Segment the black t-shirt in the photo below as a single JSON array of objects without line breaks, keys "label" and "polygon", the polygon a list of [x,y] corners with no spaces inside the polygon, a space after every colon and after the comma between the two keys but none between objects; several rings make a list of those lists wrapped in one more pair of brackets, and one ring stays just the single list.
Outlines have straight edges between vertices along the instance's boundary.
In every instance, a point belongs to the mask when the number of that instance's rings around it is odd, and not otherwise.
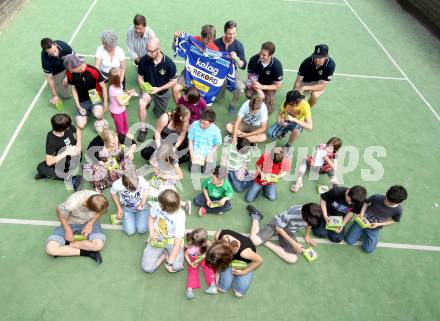
[{"label": "black t-shirt", "polygon": [[41,56],[41,60],[43,72],[49,74],[55,75],[65,70],[63,63],[63,59],[66,55],[74,53],[72,49],[68,44],[64,42],[59,40],[55,40],[55,43],[58,48],[59,52],[59,57],[54,57],[48,54],[42,49]]},{"label": "black t-shirt", "polygon": [[[401,218],[403,211],[399,203],[399,205],[395,207],[390,207],[385,204],[385,196],[376,194],[369,197],[364,203],[370,204],[366,210],[365,218],[366,217],[370,223],[381,223],[386,221],[390,218],[397,222],[399,222]],[[383,227],[379,227],[379,229]]]},{"label": "black t-shirt", "polygon": [[[142,57],[139,63],[138,70],[138,75],[143,77],[144,81],[150,83],[154,87],[160,87],[166,84],[171,80],[177,78],[177,72],[175,63],[169,57],[162,53],[163,57],[161,61],[157,65],[146,55]],[[158,93],[160,95],[162,95],[167,91],[165,90]]]},{"label": "black t-shirt", "polygon": [[86,64],[86,67],[84,71],[80,73],[73,73],[69,71],[66,72],[67,78],[69,84],[74,86],[78,94],[79,102],[90,101],[89,90],[96,89],[99,94],[102,98],[101,88],[99,83],[105,81],[105,80],[99,70],[93,66]]},{"label": "black t-shirt", "polygon": [[331,81],[333,74],[335,70],[335,63],[333,59],[329,57],[325,63],[321,66],[317,68],[313,61],[313,56],[310,56],[303,61],[300,66],[298,73],[298,75],[303,76],[303,82],[313,82],[321,80],[327,81]]},{"label": "black t-shirt", "polygon": [[271,85],[275,82],[282,81],[283,77],[283,68],[281,62],[276,58],[274,56],[268,66],[264,67],[259,60],[259,54],[255,54],[250,60],[248,64],[248,70],[247,68],[248,73],[252,73],[258,75],[258,82],[263,85]]},{"label": "black t-shirt", "polygon": [[[76,128],[72,125],[65,131],[63,137],[56,136],[52,131],[48,132],[46,140],[46,155],[55,156],[64,148],[67,147],[75,146],[77,142],[76,135]],[[68,168],[70,164],[71,157],[66,155],[65,162],[65,167]],[[51,166],[54,167],[55,165]]]},{"label": "black t-shirt", "polygon": [[[87,155],[92,162],[97,162],[99,158],[99,153],[102,149],[104,145],[102,138],[98,135],[90,142],[87,148]],[[135,144],[135,141],[129,138],[125,135],[117,132],[119,144],[124,146],[128,148],[133,144]],[[93,147],[100,147],[98,148],[91,148]]]},{"label": "black t-shirt", "polygon": [[220,51],[227,52],[235,52],[240,59],[244,62],[243,66],[239,69],[245,70],[247,63],[245,58],[245,54],[244,47],[241,42],[236,39],[226,48],[226,46],[223,41],[223,37],[221,37],[217,39],[213,42],[216,44]]},{"label": "black t-shirt", "polygon": [[346,200],[345,195],[346,191],[349,190],[347,187],[338,186],[331,189],[325,193],[321,194],[321,199],[325,201],[327,210],[328,216],[344,216],[350,212],[354,213],[359,214],[362,208],[363,203],[355,204],[348,204]]},{"label": "black t-shirt", "polygon": [[250,238],[232,230],[224,229],[219,233],[218,239],[220,239],[225,235],[229,235],[237,239],[240,243],[240,247],[237,253],[233,255],[233,260],[240,260],[244,261],[248,263],[252,262],[251,260],[241,257],[241,253],[246,249],[249,248],[253,251],[256,252],[256,248],[254,244],[252,242]]}]

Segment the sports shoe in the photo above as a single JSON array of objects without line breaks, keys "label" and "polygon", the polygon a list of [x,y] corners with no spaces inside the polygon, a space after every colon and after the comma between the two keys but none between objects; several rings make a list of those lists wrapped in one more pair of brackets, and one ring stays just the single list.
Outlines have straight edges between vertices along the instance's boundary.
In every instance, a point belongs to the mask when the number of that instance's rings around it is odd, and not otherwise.
[{"label": "sports shoe", "polygon": [[246,208],[250,216],[254,219],[260,220],[264,218],[264,215],[252,205],[247,205],[247,207]]},{"label": "sports shoe", "polygon": [[201,217],[205,217],[206,215],[207,210],[203,207],[201,207],[199,211],[199,216]]},{"label": "sports shoe", "polygon": [[191,215],[192,205],[191,201],[189,200],[188,199],[185,203],[184,207],[187,212],[188,215]]},{"label": "sports shoe", "polygon": [[228,113],[231,114],[236,114],[237,112],[237,111],[236,107],[230,104],[228,108]]},{"label": "sports shoe", "polygon": [[83,181],[83,177],[81,175],[77,175],[72,177],[72,185],[75,192],[80,191],[82,186]]},{"label": "sports shoe", "polygon": [[140,130],[138,135],[137,140],[139,142],[144,142],[147,134],[148,129],[147,131],[147,129],[145,130]]},{"label": "sports shoe", "polygon": [[212,285],[204,291],[206,292],[204,293],[211,294],[217,294],[218,292],[217,286],[214,284]]},{"label": "sports shoe", "polygon": [[188,288],[186,292],[186,297],[189,301],[190,300],[194,298],[194,294],[192,290],[193,289]]},{"label": "sports shoe", "polygon": [[47,177],[47,176],[38,172],[34,177],[35,180],[46,179]]},{"label": "sports shoe", "polygon": [[279,139],[285,139],[287,137],[287,133],[285,132],[283,132],[279,137]]}]

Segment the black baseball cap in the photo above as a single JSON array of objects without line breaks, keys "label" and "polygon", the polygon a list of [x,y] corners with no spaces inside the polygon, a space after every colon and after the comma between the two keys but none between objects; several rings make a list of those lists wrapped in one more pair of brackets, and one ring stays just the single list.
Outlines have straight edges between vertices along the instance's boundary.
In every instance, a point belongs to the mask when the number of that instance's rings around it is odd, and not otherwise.
[{"label": "black baseball cap", "polygon": [[327,57],[328,55],[328,50],[329,50],[327,45],[325,44],[319,44],[315,46],[315,50],[314,51],[313,56],[318,57]]}]

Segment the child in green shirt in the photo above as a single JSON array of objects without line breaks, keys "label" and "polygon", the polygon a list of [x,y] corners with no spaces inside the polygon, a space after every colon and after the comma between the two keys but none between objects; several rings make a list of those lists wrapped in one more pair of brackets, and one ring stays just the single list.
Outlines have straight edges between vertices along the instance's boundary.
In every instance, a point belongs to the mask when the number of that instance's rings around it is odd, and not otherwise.
[{"label": "child in green shirt", "polygon": [[204,216],[208,213],[214,213],[221,214],[232,209],[232,204],[229,202],[233,195],[233,190],[231,184],[226,178],[228,173],[227,168],[218,165],[214,170],[211,177],[207,178],[202,184],[203,192],[194,198],[194,203],[200,207],[199,216]]}]

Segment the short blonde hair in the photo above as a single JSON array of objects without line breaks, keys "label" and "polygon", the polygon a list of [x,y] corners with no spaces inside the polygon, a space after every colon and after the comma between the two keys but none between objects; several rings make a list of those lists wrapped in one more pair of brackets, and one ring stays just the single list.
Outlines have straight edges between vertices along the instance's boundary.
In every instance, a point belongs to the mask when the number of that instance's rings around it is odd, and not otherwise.
[{"label": "short blonde hair", "polygon": [[104,145],[108,145],[106,144],[110,143],[111,139],[118,139],[118,136],[116,132],[110,129],[106,128],[104,128],[101,134],[101,137],[104,143]]},{"label": "short blonde hair", "polygon": [[161,208],[163,210],[168,213],[173,213],[177,211],[179,209],[180,205],[180,198],[179,194],[175,191],[170,189],[167,189],[160,193],[158,197],[158,201]]}]

